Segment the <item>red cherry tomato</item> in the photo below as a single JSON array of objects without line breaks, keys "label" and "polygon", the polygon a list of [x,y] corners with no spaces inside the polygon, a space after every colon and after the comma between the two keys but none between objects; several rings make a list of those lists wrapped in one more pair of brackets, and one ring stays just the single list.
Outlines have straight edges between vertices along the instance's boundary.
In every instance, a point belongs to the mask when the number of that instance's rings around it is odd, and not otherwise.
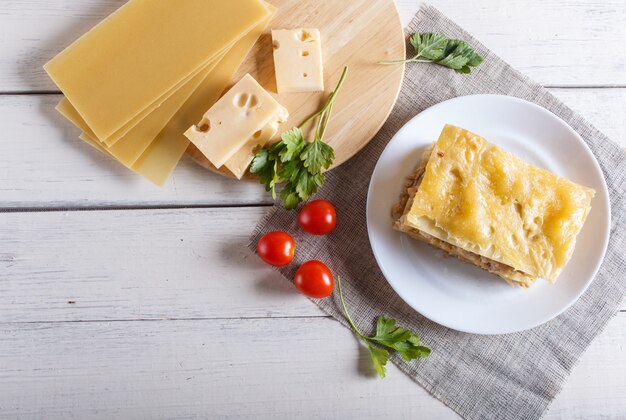
[{"label": "red cherry tomato", "polygon": [[259,240],[257,244],[257,252],[261,259],[262,259],[267,263],[274,266],[284,266],[288,264],[293,260],[295,252],[295,241],[290,235],[284,232],[277,231],[268,233]]},{"label": "red cherry tomato", "polygon": [[297,289],[304,295],[314,298],[324,298],[329,296],[332,294],[334,287],[334,280],[330,269],[323,263],[317,260],[313,260],[305,263],[298,269],[295,275],[294,282]]},{"label": "red cherry tomato", "polygon": [[309,233],[316,235],[324,235],[329,233],[336,227],[336,214],[334,206],[328,200],[314,200],[304,206],[300,212],[298,218],[298,222],[302,229]]}]

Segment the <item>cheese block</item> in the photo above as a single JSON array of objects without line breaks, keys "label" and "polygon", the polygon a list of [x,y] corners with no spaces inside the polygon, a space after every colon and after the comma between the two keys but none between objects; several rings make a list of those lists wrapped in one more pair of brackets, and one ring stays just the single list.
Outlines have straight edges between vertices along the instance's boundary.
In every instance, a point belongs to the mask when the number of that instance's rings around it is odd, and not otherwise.
[{"label": "cheese block", "polygon": [[253,136],[260,136],[263,128],[276,119],[279,114],[283,112],[283,108],[250,74],[246,74],[243,78],[206,112],[198,123],[192,126],[185,132],[185,136],[202,152],[209,161],[218,168],[222,166]]},{"label": "cheese block", "polygon": [[275,136],[278,131],[280,124],[286,122],[289,114],[287,109],[283,108],[279,114],[266,126],[254,135],[231,157],[225,162],[224,166],[234,175],[240,180],[253,160],[255,151],[258,147],[262,147]]},{"label": "cheese block", "polygon": [[315,92],[324,90],[324,81],[321,39],[319,29],[307,28],[288,30],[272,30],[272,35],[276,81],[278,93],[295,92]]},{"label": "cheese block", "polygon": [[227,47],[265,19],[270,14],[261,0],[224,1],[220,0],[180,0],[174,1],[131,0],[46,64],[45,69],[90,127],[99,139],[104,139],[110,136],[191,74],[200,69]]}]

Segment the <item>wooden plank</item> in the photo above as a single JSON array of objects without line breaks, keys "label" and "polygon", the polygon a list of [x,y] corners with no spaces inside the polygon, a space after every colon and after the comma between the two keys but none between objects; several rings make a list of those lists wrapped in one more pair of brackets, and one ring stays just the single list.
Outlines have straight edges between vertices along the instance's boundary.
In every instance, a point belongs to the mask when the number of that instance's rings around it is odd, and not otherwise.
[{"label": "wooden plank", "polygon": [[[517,68],[542,83],[552,85],[626,85],[626,65],[622,59],[626,54],[626,9],[623,0],[583,0],[575,2],[564,0],[516,0],[503,3],[497,0],[482,0],[475,2],[456,0],[435,0],[433,4]],[[0,72],[0,91],[7,92],[57,89],[41,69],[44,63],[122,4],[125,0],[85,0],[78,2],[27,0],[0,3]],[[416,0],[396,0],[405,24],[409,21],[419,6]],[[611,46],[610,54],[606,53],[609,42]]]},{"label": "wooden plank", "polygon": [[[26,95],[22,96],[0,96],[0,121],[6,141],[0,142],[0,208],[43,208],[56,207],[71,208],[82,207],[232,205],[253,204],[271,204],[271,197],[258,184],[227,179],[202,169],[189,159],[185,158],[167,185],[161,189],[135,175],[112,160],[91,148],[78,139],[78,131],[53,109],[59,97],[55,95]],[[554,93],[615,140],[626,146],[626,140],[622,134],[626,131],[626,89],[552,89]]]},{"label": "wooden plank", "polygon": [[0,236],[3,247],[0,251],[0,321],[50,321],[228,317],[317,316],[322,313],[275,272],[247,249],[248,236],[265,211],[264,207],[204,210],[114,211],[20,213],[0,213]]},{"label": "wooden plank", "polygon": [[583,89],[567,89],[550,89],[553,94],[581,115],[610,138],[622,146],[626,148],[626,138],[623,134],[626,133],[626,88],[615,88],[595,89],[591,88]]},{"label": "wooden plank", "polygon": [[[626,3],[622,0],[612,0],[604,1],[586,0],[571,2],[564,0],[516,0],[503,2],[496,0],[480,0],[471,2],[460,0],[432,0],[431,4],[474,36],[495,53],[522,72],[545,86],[624,86],[626,82],[626,64],[622,57],[626,56]],[[419,8],[420,2],[413,0],[396,0],[404,25],[408,24]],[[605,53],[607,42],[613,44],[614,40],[619,43],[609,55]],[[618,55],[609,58],[614,52]]]},{"label": "wooden plank", "polygon": [[321,311],[300,294],[286,281],[247,249],[248,236],[266,209],[260,208],[202,209],[13,213],[0,213],[0,241],[3,245],[0,255],[0,321],[13,322],[111,320],[138,319],[304,316],[321,316]]},{"label": "wooden plank", "polygon": [[[0,324],[1,353],[0,407],[6,418],[160,418],[217,417],[267,419],[284,418],[405,418],[409,412],[421,418],[460,418],[392,365],[384,381],[373,377],[368,354],[351,333],[334,321],[326,318],[300,319],[283,319],[211,320],[126,322]],[[621,314],[592,346],[582,359],[547,415],[547,419],[619,418],[626,410],[626,374],[626,352],[620,351],[626,342],[626,314]]]},{"label": "wooden plank", "polygon": [[0,207],[79,207],[181,205],[234,205],[271,203],[271,198],[260,185],[252,182],[241,182],[210,173],[185,157],[164,189],[157,187],[78,139],[79,131],[53,109],[61,96],[55,95],[26,95],[22,96],[0,96],[0,123],[5,141],[0,142]]},{"label": "wooden plank", "polygon": [[609,324],[606,329],[591,345],[581,358],[560,394],[556,399],[546,417],[558,419],[624,418],[626,411],[626,356],[624,349],[626,342],[626,313],[620,312]]}]

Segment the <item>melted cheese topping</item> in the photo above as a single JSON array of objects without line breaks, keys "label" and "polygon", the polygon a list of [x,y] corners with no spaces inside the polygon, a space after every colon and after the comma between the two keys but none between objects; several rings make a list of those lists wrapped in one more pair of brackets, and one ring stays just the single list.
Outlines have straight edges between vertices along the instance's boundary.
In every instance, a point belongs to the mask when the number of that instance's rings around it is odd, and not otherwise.
[{"label": "melted cheese topping", "polygon": [[448,125],[443,130],[428,162],[424,176],[406,220],[408,225],[459,247],[510,266],[527,274],[554,281],[573,253],[575,242],[590,209],[590,203],[595,191],[576,184],[545,170],[538,168],[491,144],[479,136],[460,128]]}]

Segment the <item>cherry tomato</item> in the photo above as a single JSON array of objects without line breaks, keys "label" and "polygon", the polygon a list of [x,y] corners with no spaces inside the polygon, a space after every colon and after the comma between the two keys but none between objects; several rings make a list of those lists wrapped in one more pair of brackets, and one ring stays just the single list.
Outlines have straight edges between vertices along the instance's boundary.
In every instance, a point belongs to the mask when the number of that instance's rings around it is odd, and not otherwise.
[{"label": "cherry tomato", "polygon": [[313,260],[305,263],[298,269],[295,275],[294,282],[297,289],[304,295],[314,298],[324,298],[329,296],[332,294],[334,287],[334,280],[330,269],[323,263],[317,260]]},{"label": "cherry tomato", "polygon": [[267,263],[274,266],[284,266],[288,264],[293,260],[295,252],[295,242],[293,238],[285,232],[277,231],[275,232],[269,232],[260,239],[257,244],[257,252],[261,259],[262,259]]},{"label": "cherry tomato", "polygon": [[328,200],[314,200],[304,206],[300,212],[298,218],[298,222],[302,229],[309,233],[316,235],[324,235],[329,233],[336,227],[336,214],[334,206]]}]

